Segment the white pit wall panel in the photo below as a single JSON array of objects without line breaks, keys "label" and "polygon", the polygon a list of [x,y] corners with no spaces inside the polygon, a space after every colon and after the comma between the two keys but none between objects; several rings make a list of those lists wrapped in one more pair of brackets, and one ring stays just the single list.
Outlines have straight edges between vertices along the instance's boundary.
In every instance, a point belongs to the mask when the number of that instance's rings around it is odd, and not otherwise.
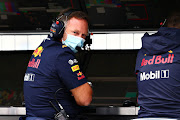
[{"label": "white pit wall panel", "polygon": [[120,49],[120,34],[107,34],[107,48],[105,49],[111,50]]},{"label": "white pit wall panel", "polygon": [[1,50],[6,51],[14,51],[15,49],[15,44],[14,35],[3,35],[1,38],[2,46]]},{"label": "white pit wall panel", "polygon": [[120,49],[133,49],[133,43],[134,45],[133,41],[134,43],[133,38],[133,34],[129,34],[125,33],[124,34],[120,34],[120,43],[121,41]]},{"label": "white pit wall panel", "polygon": [[[102,32],[96,33],[96,32],[92,35],[91,36],[92,42],[91,49],[94,50],[125,50],[139,49],[142,47],[142,43],[141,39],[146,31],[124,31],[126,32],[121,31],[119,32]],[[35,33],[28,33],[30,34],[22,33],[20,34],[16,33],[10,34],[0,33],[0,51],[5,51],[24,50],[35,50],[40,44],[43,40],[47,38],[48,34],[48,32],[46,33],[37,34]],[[147,31],[150,35],[155,33],[157,31]]]},{"label": "white pit wall panel", "polygon": [[40,40],[41,42],[49,36],[47,35],[40,35]]},{"label": "white pit wall panel", "polygon": [[28,50],[35,50],[40,44],[42,42],[41,37],[40,35],[29,35],[27,36],[28,40]]},{"label": "white pit wall panel", "polygon": [[135,33],[134,36],[134,46],[133,44],[134,47],[132,48],[136,49],[140,49],[142,46],[142,42],[141,38],[143,37],[144,33]]},{"label": "white pit wall panel", "polygon": [[27,37],[26,35],[15,35],[15,50],[27,50],[28,46]]},{"label": "white pit wall panel", "polygon": [[93,34],[93,35],[92,39],[93,37],[92,41],[92,45],[91,49],[100,50],[105,50],[107,48],[106,39],[106,34]]}]

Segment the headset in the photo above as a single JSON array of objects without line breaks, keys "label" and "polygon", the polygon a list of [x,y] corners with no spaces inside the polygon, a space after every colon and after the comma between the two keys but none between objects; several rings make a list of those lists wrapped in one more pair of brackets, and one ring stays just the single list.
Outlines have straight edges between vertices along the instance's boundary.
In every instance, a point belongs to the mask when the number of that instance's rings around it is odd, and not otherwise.
[{"label": "headset", "polygon": [[75,9],[69,9],[68,11],[64,13],[53,22],[50,28],[50,36],[56,40],[58,40],[62,38],[64,33],[65,23],[62,21],[59,20],[64,16],[66,16],[66,21],[68,17],[72,12],[78,11]]},{"label": "headset", "polygon": [[[61,20],[60,19],[64,16],[66,16],[66,21],[68,17],[71,13],[72,13],[76,11],[80,11],[77,9],[69,9],[68,11],[64,13],[53,22],[50,28],[50,37],[52,37],[54,41],[59,41],[63,36],[65,27],[65,23]],[[90,38],[89,29],[88,31],[88,35],[86,36],[86,40],[83,47],[85,49],[82,51],[85,51],[83,55],[78,55],[82,57],[78,58],[82,60],[81,61],[82,65],[81,63],[80,66],[85,66],[83,67],[82,68],[83,73],[87,72],[85,71],[90,60],[91,55],[90,52],[90,47],[92,43],[92,39]],[[81,51],[81,48],[77,48],[79,47],[75,48],[79,51]]]},{"label": "headset", "polygon": [[164,19],[164,21],[160,23],[160,27],[165,27],[167,22],[167,19]]},{"label": "headset", "polygon": [[[71,13],[72,13],[76,11],[80,11],[77,9],[70,9],[64,13],[53,22],[50,28],[50,37],[54,38],[54,40],[58,40],[57,41],[63,37],[65,27],[65,23],[62,21],[59,20],[64,16],[66,16],[66,21],[68,17]],[[84,48],[87,44],[89,47],[88,49],[90,49],[90,45],[92,44],[92,39],[90,39],[90,35],[88,34],[86,38],[86,40],[84,44]]]}]

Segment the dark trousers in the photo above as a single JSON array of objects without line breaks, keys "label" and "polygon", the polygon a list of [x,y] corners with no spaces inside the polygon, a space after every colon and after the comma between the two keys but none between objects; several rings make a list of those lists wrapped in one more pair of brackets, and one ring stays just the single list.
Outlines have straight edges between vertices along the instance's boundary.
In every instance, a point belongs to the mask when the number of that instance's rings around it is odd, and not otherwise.
[{"label": "dark trousers", "polygon": [[37,117],[27,117],[26,120],[47,120],[45,118]]}]

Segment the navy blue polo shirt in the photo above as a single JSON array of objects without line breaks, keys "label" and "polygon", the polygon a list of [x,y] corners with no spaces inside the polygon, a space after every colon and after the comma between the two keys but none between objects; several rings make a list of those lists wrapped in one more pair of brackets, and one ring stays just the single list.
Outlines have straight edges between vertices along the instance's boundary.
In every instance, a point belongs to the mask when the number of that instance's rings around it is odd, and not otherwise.
[{"label": "navy blue polo shirt", "polygon": [[71,116],[76,116],[80,111],[81,107],[76,104],[75,100],[70,91],[70,90],[87,83],[87,80],[85,76],[80,69],[77,59],[76,60],[75,55],[72,50],[65,45],[64,45],[60,42],[51,40],[51,38],[47,38],[47,39],[43,41],[33,53],[28,64],[26,72],[24,78],[24,96],[27,116],[31,116],[42,117],[48,119],[53,119],[56,112],[55,110],[49,102],[50,101],[59,109],[58,105],[55,101],[55,93],[59,88],[63,88],[62,90],[58,91],[56,96],[59,102],[64,108],[67,114]]},{"label": "navy blue polo shirt", "polygon": [[157,33],[150,35],[147,32],[142,38],[142,47],[139,52],[137,56],[136,67],[137,80],[138,90],[138,103],[140,107],[140,109],[138,113],[138,118],[155,117],[180,118],[180,29],[163,27],[159,29]]}]

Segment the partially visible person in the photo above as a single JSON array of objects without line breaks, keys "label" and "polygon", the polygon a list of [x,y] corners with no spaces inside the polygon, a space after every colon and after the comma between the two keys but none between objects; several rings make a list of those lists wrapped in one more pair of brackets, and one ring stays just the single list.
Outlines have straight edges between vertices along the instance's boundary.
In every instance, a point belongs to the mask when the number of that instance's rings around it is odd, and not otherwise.
[{"label": "partially visible person", "polygon": [[[87,80],[85,76],[80,69],[75,54],[78,52],[77,47],[83,47],[84,42],[86,37],[88,33],[88,17],[84,12],[80,11],[75,11],[70,9],[66,9],[58,17],[57,21],[52,25],[51,29],[51,33],[39,46],[33,53],[28,64],[24,79],[24,94],[27,120],[54,120],[54,116],[57,112],[50,103],[50,100],[54,104],[56,108],[60,111],[60,107],[58,105],[57,101],[61,104],[65,111],[68,116],[69,114],[69,120],[77,120],[81,119],[77,116],[80,114],[82,107],[80,106],[87,106],[91,103],[92,97],[92,89]],[[59,24],[63,21],[65,28]],[[58,34],[56,33],[58,30]],[[56,102],[55,98],[57,98]],[[55,28],[59,27],[61,28]]]},{"label": "partially visible person", "polygon": [[142,38],[142,47],[139,51],[137,57],[135,70],[137,75],[138,95],[138,102],[140,109],[138,112],[138,118],[154,118],[158,120],[158,118],[180,118],[180,12],[179,8],[172,10],[165,21],[163,26],[154,34],[150,35],[146,32]]}]

